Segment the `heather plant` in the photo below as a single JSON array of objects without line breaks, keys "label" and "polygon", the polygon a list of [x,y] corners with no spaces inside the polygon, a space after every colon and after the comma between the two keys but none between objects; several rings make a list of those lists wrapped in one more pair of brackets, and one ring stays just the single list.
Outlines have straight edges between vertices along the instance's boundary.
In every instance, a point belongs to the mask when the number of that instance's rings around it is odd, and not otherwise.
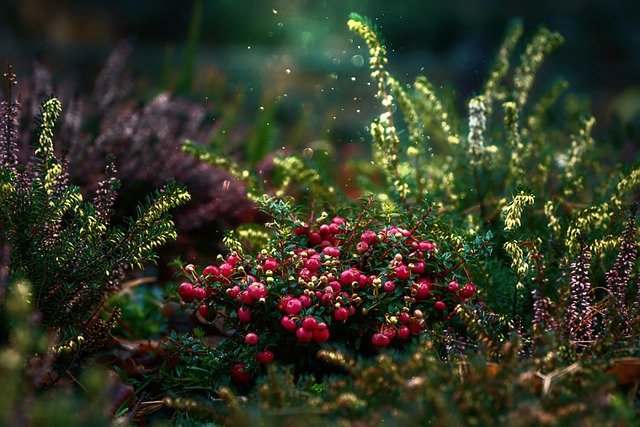
[{"label": "heather plant", "polygon": [[[348,22],[348,27],[365,41],[370,55],[371,78],[376,84],[376,96],[382,105],[382,113],[370,126],[373,156],[383,180],[371,179],[365,188],[394,203],[406,204],[434,203],[440,211],[454,213],[455,223],[472,233],[493,231],[498,249],[486,266],[490,272],[479,285],[479,292],[488,306],[500,316],[508,315],[512,324],[520,327],[532,321],[531,292],[554,293],[555,283],[563,279],[571,260],[578,255],[586,244],[591,255],[600,260],[616,246],[616,237],[624,220],[625,204],[636,195],[640,176],[637,164],[630,167],[611,167],[600,160],[592,134],[594,119],[574,102],[567,102],[564,111],[554,107],[568,85],[563,81],[553,84],[541,98],[532,103],[532,90],[537,72],[546,56],[562,42],[562,36],[545,28],[539,28],[521,54],[519,63],[512,71],[510,62],[524,29],[515,22],[508,31],[482,92],[470,99],[467,120],[449,107],[452,103],[444,100],[426,76],[418,76],[412,86],[399,82],[388,69],[385,45],[375,26],[366,19],[354,14]],[[554,127],[555,121],[563,121],[562,130]],[[384,182],[387,186],[380,187],[374,182]]]},{"label": "heather plant", "polygon": [[[52,97],[43,103],[32,159],[25,163],[18,156],[19,129],[17,123],[18,105],[9,91],[9,99],[1,103],[0,160],[2,164],[0,179],[0,243],[7,251],[7,270],[9,283],[2,283],[3,294],[12,287],[12,279],[24,279],[30,282],[34,308],[43,326],[59,335],[55,352],[67,366],[100,349],[109,340],[109,332],[119,312],[101,313],[106,298],[118,289],[127,271],[155,261],[156,248],[177,237],[169,210],[187,202],[191,196],[180,186],[171,181],[137,207],[137,215],[122,225],[110,223],[111,208],[116,196],[117,180],[109,176],[99,184],[92,201],[85,200],[78,187],[70,184],[67,164],[54,153],[54,128],[63,107],[58,99]],[[9,86],[15,85],[15,77],[10,69],[6,75]],[[0,311],[4,317],[5,297],[0,295]],[[1,328],[6,335],[9,322],[2,322]]]},{"label": "heather plant", "polygon": [[185,95],[179,97],[167,91],[146,93],[139,93],[137,81],[129,65],[134,49],[123,43],[111,55],[95,80],[93,91],[78,94],[74,84],[64,83],[56,87],[51,76],[44,66],[37,64],[32,76],[20,85],[19,94],[23,107],[19,120],[22,157],[25,161],[30,155],[29,145],[37,130],[31,118],[38,112],[41,101],[55,91],[66,106],[60,117],[58,152],[65,154],[71,181],[79,185],[83,195],[87,197],[98,189],[99,183],[105,179],[105,163],[113,163],[117,171],[115,176],[120,182],[119,196],[113,206],[115,217],[120,218],[133,215],[135,202],[170,179],[183,183],[192,196],[190,203],[176,210],[175,217],[178,239],[169,254],[163,253],[163,258],[174,257],[179,253],[197,250],[198,246],[220,240],[222,231],[244,222],[257,220],[254,207],[246,198],[243,186],[223,170],[198,161],[180,150],[181,143],[187,139],[215,142],[231,149],[250,136],[252,129],[235,120],[239,106],[235,103],[224,103],[224,97],[220,96],[220,106],[214,114],[211,103],[191,100]]}]

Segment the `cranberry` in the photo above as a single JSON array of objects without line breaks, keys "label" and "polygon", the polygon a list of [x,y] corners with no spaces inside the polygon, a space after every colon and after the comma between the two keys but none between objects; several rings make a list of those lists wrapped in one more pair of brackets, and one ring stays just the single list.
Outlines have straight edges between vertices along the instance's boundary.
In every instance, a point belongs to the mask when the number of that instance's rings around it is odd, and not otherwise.
[{"label": "cranberry", "polygon": [[314,257],[307,260],[306,260],[304,264],[307,269],[311,272],[316,272],[320,269],[321,263],[319,259]]},{"label": "cranberry", "polygon": [[267,364],[271,363],[274,359],[274,354],[273,352],[268,350],[264,350],[257,353],[256,360],[261,364]]},{"label": "cranberry", "polygon": [[329,225],[329,230],[330,234],[335,235],[340,233],[341,231],[340,226],[336,223],[332,223],[330,224]]},{"label": "cranberry", "polygon": [[267,289],[266,289],[265,285],[259,282],[252,282],[247,289],[250,296],[254,299],[258,299],[266,297],[267,293]]},{"label": "cranberry", "polygon": [[335,216],[332,220],[332,223],[339,225],[346,225],[346,221],[343,217],[339,216]]},{"label": "cranberry", "polygon": [[253,303],[253,298],[250,294],[248,290],[245,290],[240,293],[241,301],[245,304],[249,304]]},{"label": "cranberry", "polygon": [[317,343],[319,344],[328,341],[330,336],[330,331],[326,328],[322,329],[317,329],[313,331],[312,339]]},{"label": "cranberry", "polygon": [[287,314],[294,315],[298,314],[301,310],[302,309],[302,305],[301,301],[297,298],[292,298],[286,303],[285,308],[285,310]]},{"label": "cranberry", "polygon": [[411,272],[407,266],[403,264],[399,264],[396,268],[395,271],[396,277],[403,280],[410,278]]},{"label": "cranberry", "polygon": [[297,298],[300,300],[300,301],[303,307],[306,308],[310,307],[312,304],[311,298],[308,296],[304,294]]},{"label": "cranberry", "polygon": [[402,323],[408,323],[411,319],[411,318],[410,314],[406,312],[402,312],[398,317],[398,320]]},{"label": "cranberry", "polygon": [[450,281],[447,287],[449,291],[453,292],[457,292],[459,289],[459,285],[457,281],[453,280],[451,281]]},{"label": "cranberry", "polygon": [[198,311],[201,316],[205,319],[208,320],[212,320],[215,318],[216,314],[215,310],[212,307],[211,310],[207,304],[203,304],[199,306]]},{"label": "cranberry", "polygon": [[315,318],[311,317],[306,317],[302,322],[302,326],[304,329],[311,330],[311,331],[315,330],[318,324],[317,320]]},{"label": "cranberry", "polygon": [[369,248],[369,246],[367,242],[361,241],[356,245],[356,250],[359,254],[363,254],[367,252]]},{"label": "cranberry", "polygon": [[402,325],[398,328],[397,337],[400,339],[408,339],[411,333],[410,329],[406,325]]},{"label": "cranberry", "polygon": [[466,299],[466,298],[470,298],[475,292],[475,286],[471,283],[466,283],[464,287],[460,289],[458,293],[460,297]]},{"label": "cranberry", "polygon": [[344,271],[340,274],[340,280],[342,284],[349,285],[356,281],[358,273],[353,269],[349,269]]},{"label": "cranberry", "polygon": [[255,333],[251,332],[245,335],[245,343],[249,345],[257,345],[258,341],[258,335]]},{"label": "cranberry", "polygon": [[365,230],[361,235],[360,240],[370,245],[377,242],[378,240],[377,234],[374,231],[370,230]]},{"label": "cranberry", "polygon": [[386,347],[389,343],[389,337],[385,335],[382,333],[377,333],[372,336],[371,341],[374,346],[378,348],[382,348]]},{"label": "cranberry", "polygon": [[238,319],[242,322],[246,323],[250,321],[251,317],[251,312],[250,308],[246,307],[239,307],[237,311]]},{"label": "cranberry", "polygon": [[293,231],[294,235],[299,236],[307,235],[308,231],[309,230],[305,227],[296,227]]},{"label": "cranberry", "polygon": [[411,271],[416,274],[422,274],[425,270],[425,263],[422,261],[417,261],[413,263],[414,265]]},{"label": "cranberry", "polygon": [[297,328],[296,322],[292,320],[289,316],[283,316],[280,321],[281,325],[285,330],[289,331],[293,331]]},{"label": "cranberry", "polygon": [[236,298],[239,294],[241,290],[242,289],[238,286],[236,285],[229,289],[228,288],[228,293],[231,298]]},{"label": "cranberry", "polygon": [[349,313],[347,309],[344,307],[340,307],[334,310],[334,319],[339,321],[343,321],[347,319],[349,317]]},{"label": "cranberry", "polygon": [[234,382],[239,383],[246,383],[250,381],[252,377],[251,373],[245,370],[243,363],[237,363],[232,367],[231,372],[231,377]]},{"label": "cranberry", "polygon": [[227,277],[231,275],[233,273],[234,269],[233,265],[232,265],[228,263],[222,263],[219,268],[219,272],[223,277]]},{"label": "cranberry", "polygon": [[264,262],[263,267],[264,270],[271,270],[273,271],[278,266],[278,262],[275,260],[271,258],[267,258]]},{"label": "cranberry", "polygon": [[432,241],[422,241],[418,243],[418,249],[424,251],[431,251],[435,250],[436,246]]},{"label": "cranberry", "polygon": [[385,281],[383,285],[383,290],[386,292],[392,292],[395,290],[396,286],[394,282],[389,280],[387,281]]},{"label": "cranberry", "polygon": [[309,243],[313,245],[316,245],[321,243],[322,242],[322,238],[319,232],[313,232],[309,234]]},{"label": "cranberry", "polygon": [[335,257],[333,258],[338,258],[340,255],[340,249],[334,246],[329,245],[323,248],[322,253],[328,256]]},{"label": "cranberry", "polygon": [[430,296],[430,292],[432,287],[431,285],[431,281],[429,279],[423,278],[418,281],[416,288],[416,299],[420,300],[428,298]]},{"label": "cranberry", "polygon": [[193,297],[194,299],[201,300],[205,298],[207,294],[205,290],[205,289],[198,287],[194,287],[193,290]]},{"label": "cranberry", "polygon": [[436,311],[444,311],[446,307],[446,304],[442,301],[439,300],[434,303],[434,307]]},{"label": "cranberry", "polygon": [[205,267],[203,271],[203,276],[218,276],[219,272],[218,268],[216,266],[212,265],[209,265]]},{"label": "cranberry", "polygon": [[234,255],[229,255],[227,258],[226,262],[232,266],[234,266],[239,262],[240,258]]},{"label": "cranberry", "polygon": [[313,331],[306,329],[302,327],[298,327],[296,331],[296,336],[299,342],[309,343],[310,342],[313,336]]},{"label": "cranberry", "polygon": [[342,290],[341,285],[338,281],[332,281],[330,282],[329,283],[330,288],[331,286],[332,291],[338,293]]},{"label": "cranberry", "polygon": [[394,338],[396,336],[397,332],[396,328],[393,325],[389,324],[383,324],[381,328],[381,333],[388,337],[390,340]]},{"label": "cranberry", "polygon": [[322,236],[327,236],[330,234],[331,234],[329,225],[325,224],[323,224],[319,227],[319,231]]},{"label": "cranberry", "polygon": [[187,282],[183,282],[178,288],[178,293],[180,297],[184,302],[188,303],[193,301],[195,297],[194,291],[194,287],[191,283]]}]

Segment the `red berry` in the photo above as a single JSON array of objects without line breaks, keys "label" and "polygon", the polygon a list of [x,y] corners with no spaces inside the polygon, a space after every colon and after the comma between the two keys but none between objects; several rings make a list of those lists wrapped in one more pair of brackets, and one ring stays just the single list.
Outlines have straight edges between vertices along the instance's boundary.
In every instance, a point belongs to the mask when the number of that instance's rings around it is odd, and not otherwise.
[{"label": "red berry", "polygon": [[417,261],[412,264],[414,265],[411,271],[416,274],[422,274],[425,270],[425,263],[422,261]]},{"label": "red berry", "polygon": [[466,283],[464,287],[460,289],[458,293],[460,297],[466,299],[466,298],[470,298],[475,292],[475,286],[471,283]]},{"label": "red berry", "polygon": [[244,290],[246,291],[242,291],[240,295],[241,299],[241,301],[245,304],[251,304],[253,301],[253,299],[250,294],[248,290]]},{"label": "red berry", "polygon": [[285,310],[287,314],[294,315],[298,314],[301,310],[302,309],[302,305],[301,301],[297,298],[292,298],[286,303],[285,308]]},{"label": "red berry", "polygon": [[285,330],[289,331],[293,331],[297,328],[296,322],[287,316],[283,316],[280,321],[281,325]]},{"label": "red berry", "polygon": [[404,280],[409,278],[411,274],[411,272],[407,266],[403,264],[399,264],[396,268],[395,273],[397,278]]},{"label": "red berry", "polygon": [[446,307],[446,305],[442,300],[441,302],[440,300],[435,302],[434,307],[436,311],[444,311]]},{"label": "red berry", "polygon": [[406,339],[410,336],[411,332],[409,328],[405,325],[401,325],[398,329],[397,337],[400,339]]},{"label": "red berry", "polygon": [[232,367],[231,372],[231,377],[234,382],[239,383],[246,383],[250,381],[252,377],[252,373],[245,371],[243,363],[237,363]]},{"label": "red berry", "polygon": [[330,336],[330,331],[326,328],[322,329],[317,329],[313,331],[312,339],[317,343],[319,344],[328,341]]},{"label": "red berry", "polygon": [[377,234],[374,231],[370,230],[365,230],[361,235],[360,240],[370,245],[377,242],[378,240]]},{"label": "red berry", "polygon": [[299,297],[298,298],[300,301],[303,307],[306,308],[310,307],[312,304],[312,302],[309,296],[303,294]]},{"label": "red berry", "polygon": [[459,289],[459,285],[457,281],[453,280],[451,281],[450,281],[447,287],[449,291],[453,292],[457,292]]},{"label": "red berry", "polygon": [[418,249],[424,251],[431,251],[435,250],[436,246],[432,241],[422,241],[418,243]]},{"label": "red berry", "polygon": [[349,315],[349,314],[348,310],[344,307],[340,307],[334,310],[334,319],[339,321],[343,321],[347,319]]},{"label": "red berry", "polygon": [[250,296],[254,299],[258,299],[266,297],[267,293],[267,289],[266,289],[265,285],[259,282],[254,282],[249,285],[247,289]]},{"label": "red berry", "polygon": [[411,319],[411,318],[410,314],[406,312],[403,312],[399,315],[398,320],[402,323],[408,323]]},{"label": "red berry", "polygon": [[229,289],[228,288],[228,293],[231,298],[235,298],[240,294],[241,288],[238,286],[236,285]]},{"label": "red berry", "polygon": [[266,271],[267,270],[271,270],[273,271],[278,266],[278,262],[274,259],[270,258],[267,258],[264,263],[263,265],[263,269]]},{"label": "red berry", "polygon": [[332,281],[330,282],[329,283],[330,288],[331,286],[332,291],[338,293],[342,290],[341,285],[338,281]]},{"label": "red berry", "polygon": [[233,255],[229,255],[227,258],[226,262],[232,266],[235,266],[240,259],[239,257]]},{"label": "red berry", "polygon": [[322,238],[319,232],[313,232],[309,234],[309,243],[313,245],[316,245],[321,243],[322,242]]},{"label": "red berry", "polygon": [[430,296],[430,292],[432,287],[431,284],[431,280],[424,278],[418,281],[416,288],[416,299],[420,300],[428,298]]},{"label": "red berry", "polygon": [[339,216],[335,216],[332,220],[332,223],[339,225],[346,225],[346,221],[343,217]]},{"label": "red berry", "polygon": [[369,282],[369,277],[364,274],[360,273],[356,279],[358,283],[358,288],[361,289],[365,287]]},{"label": "red berry", "polygon": [[335,257],[333,258],[338,258],[340,255],[340,249],[334,246],[327,246],[323,248],[322,253],[328,256]]},{"label": "red berry", "polygon": [[390,281],[385,281],[385,283],[383,285],[383,290],[386,292],[392,292],[395,290],[396,286],[394,282],[389,280]]},{"label": "red berry", "polygon": [[215,310],[212,307],[211,310],[207,304],[202,304],[198,309],[199,314],[205,319],[208,320],[212,320],[215,318],[216,314]]},{"label": "red berry", "polygon": [[293,231],[294,235],[299,236],[307,235],[308,233],[308,229],[305,227],[296,227]]},{"label": "red berry", "polygon": [[327,224],[323,224],[319,227],[319,231],[322,236],[327,236],[330,234],[331,234],[329,225]]},{"label": "red berry", "polygon": [[372,336],[371,341],[374,346],[378,348],[382,348],[386,347],[389,343],[389,337],[385,335],[382,333],[377,333]]},{"label": "red berry", "polygon": [[320,268],[321,264],[319,259],[317,258],[311,258],[307,260],[306,260],[304,264],[307,269],[311,272],[317,272]]},{"label": "red berry", "polygon": [[245,335],[245,343],[249,345],[257,345],[258,341],[258,335],[255,333],[251,332]]},{"label": "red berry", "polygon": [[397,332],[396,328],[393,325],[389,324],[383,324],[381,328],[381,333],[388,337],[391,340],[396,336]]},{"label": "red berry", "polygon": [[222,263],[219,268],[219,272],[223,277],[227,277],[231,275],[233,273],[234,269],[234,268],[231,264],[227,263]]},{"label": "red berry", "polygon": [[302,322],[302,326],[304,329],[311,330],[311,331],[315,330],[318,324],[317,320],[315,318],[311,317],[306,317]]},{"label": "red berry", "polygon": [[426,322],[422,319],[420,320],[413,321],[408,324],[410,330],[412,334],[417,335],[422,331],[424,327]]},{"label": "red berry", "polygon": [[341,232],[340,227],[337,223],[333,223],[329,224],[329,233],[333,235],[338,234]]},{"label": "red berry", "polygon": [[303,328],[304,327],[299,327],[296,331],[296,336],[299,342],[309,343],[310,342],[313,336],[313,332],[310,330]]},{"label": "red berry", "polygon": [[369,248],[369,246],[367,242],[361,241],[356,245],[356,250],[359,254],[363,254],[367,252]]},{"label": "red berry", "polygon": [[239,307],[237,311],[238,318],[241,322],[245,322],[246,323],[250,321],[251,317],[251,312],[250,308],[246,307]]},{"label": "red berry", "polygon": [[203,276],[217,276],[219,273],[218,269],[216,266],[212,265],[209,265],[205,267],[203,271]]},{"label": "red berry", "polygon": [[342,272],[339,277],[342,284],[349,285],[353,283],[357,278],[356,274],[359,274],[353,269],[349,269]]},{"label": "red berry", "polygon": [[201,300],[205,298],[207,294],[205,290],[205,289],[198,287],[194,287],[193,290],[193,297],[194,299]]},{"label": "red berry", "polygon": [[264,350],[257,353],[256,360],[261,364],[267,364],[271,363],[274,359],[274,354],[273,352],[268,350]]},{"label": "red berry", "polygon": [[178,288],[178,293],[180,297],[184,302],[188,303],[193,301],[195,297],[194,288],[192,284],[188,282],[183,282]]}]

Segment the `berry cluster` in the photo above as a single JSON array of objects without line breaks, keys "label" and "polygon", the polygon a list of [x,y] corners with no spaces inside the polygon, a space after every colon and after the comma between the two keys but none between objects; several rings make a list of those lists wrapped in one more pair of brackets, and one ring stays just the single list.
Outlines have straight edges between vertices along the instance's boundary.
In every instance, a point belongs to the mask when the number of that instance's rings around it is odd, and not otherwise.
[{"label": "berry cluster", "polygon": [[395,343],[400,345],[427,328],[430,323],[446,321],[453,315],[455,306],[469,299],[476,290],[468,276],[464,257],[457,252],[442,252],[437,243],[418,232],[417,224],[412,230],[397,225],[373,227],[371,220],[363,226],[351,225],[344,218],[338,217],[296,227],[286,236],[279,236],[271,250],[264,250],[255,257],[233,252],[225,258],[219,256],[216,265],[207,265],[199,276],[191,264],[184,269],[191,281],[182,283],[177,290],[184,303],[195,303],[202,317],[210,321],[223,318],[242,352],[231,369],[232,379],[237,382],[247,382],[259,364],[267,364],[296,346],[310,348],[329,341],[359,350],[365,347],[381,349]]}]

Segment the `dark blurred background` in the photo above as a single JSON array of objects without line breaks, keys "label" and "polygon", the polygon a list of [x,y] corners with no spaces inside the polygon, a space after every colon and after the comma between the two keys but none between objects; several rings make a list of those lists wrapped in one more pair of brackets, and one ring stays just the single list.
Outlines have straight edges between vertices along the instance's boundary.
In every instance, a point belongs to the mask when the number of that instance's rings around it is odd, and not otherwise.
[{"label": "dark blurred background", "polygon": [[[479,91],[510,19],[520,17],[526,26],[525,41],[539,24],[563,33],[566,43],[547,60],[538,79],[541,85],[548,85],[553,77],[560,75],[570,82],[572,91],[588,94],[596,117],[605,127],[614,117],[624,123],[638,122],[640,111],[640,2],[617,0],[539,0],[531,2],[484,0],[434,1],[343,0],[339,1],[307,0],[204,0],[201,4],[201,25],[195,57],[195,72],[190,90],[193,96],[209,96],[217,91],[243,87],[256,108],[266,91],[283,104],[311,103],[333,133],[334,139],[349,138],[371,120],[371,87],[367,87],[366,52],[346,29],[348,12],[354,11],[375,19],[386,38],[390,54],[390,68],[409,84],[418,73],[425,73],[437,86],[446,85],[458,89],[458,99],[463,100]],[[175,88],[178,80],[170,75],[183,67],[185,45],[194,13],[194,1],[140,0],[83,1],[77,0],[1,0],[0,5],[0,59],[14,62],[19,75],[29,74],[34,58],[44,62],[58,79],[73,77],[79,85],[90,85],[109,54],[121,40],[128,40],[135,49],[133,68],[149,87]]]}]

